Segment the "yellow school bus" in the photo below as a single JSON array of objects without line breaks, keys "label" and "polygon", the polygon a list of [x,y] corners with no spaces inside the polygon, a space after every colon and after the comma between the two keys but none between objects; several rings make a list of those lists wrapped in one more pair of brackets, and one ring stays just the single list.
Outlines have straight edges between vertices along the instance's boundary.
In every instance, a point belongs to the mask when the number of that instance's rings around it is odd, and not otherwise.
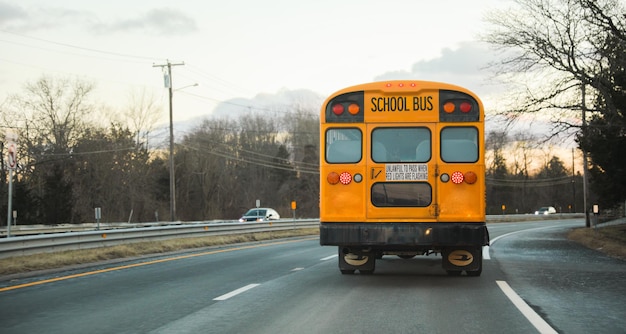
[{"label": "yellow school bus", "polygon": [[363,84],[345,88],[329,96],[321,108],[320,129],[320,245],[338,246],[340,272],[344,274],[353,274],[357,270],[362,274],[374,273],[376,259],[388,254],[410,259],[417,255],[441,254],[443,268],[450,275],[480,276],[482,269],[482,246],[488,245],[489,237],[485,222],[484,110],[481,100],[467,89],[449,84],[424,81],[383,81]]}]

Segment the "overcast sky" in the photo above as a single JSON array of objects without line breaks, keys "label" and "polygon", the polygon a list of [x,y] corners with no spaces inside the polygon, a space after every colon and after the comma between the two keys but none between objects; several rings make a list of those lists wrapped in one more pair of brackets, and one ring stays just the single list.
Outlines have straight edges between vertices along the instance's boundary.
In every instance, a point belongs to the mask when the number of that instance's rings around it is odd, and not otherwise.
[{"label": "overcast sky", "polygon": [[485,28],[483,18],[486,12],[498,6],[507,5],[508,0],[481,0],[479,7],[477,1],[455,0],[428,1],[424,0],[326,0],[304,1],[282,0],[177,1],[117,0],[28,0],[12,1],[0,0],[0,101],[10,94],[20,93],[25,83],[37,81],[42,75],[79,78],[96,83],[96,99],[114,108],[121,108],[129,103],[129,92],[147,90],[164,106],[164,121],[167,117],[167,92],[163,85],[163,72],[153,64],[185,63],[172,67],[175,92],[175,119],[182,120],[213,113],[217,106],[233,100],[245,105],[280,103],[288,104],[302,96],[326,96],[346,86],[383,79],[419,79],[444,81],[465,86],[482,96],[488,108],[491,94],[498,89],[488,81],[492,73],[484,68],[491,55],[488,49],[476,41]]}]

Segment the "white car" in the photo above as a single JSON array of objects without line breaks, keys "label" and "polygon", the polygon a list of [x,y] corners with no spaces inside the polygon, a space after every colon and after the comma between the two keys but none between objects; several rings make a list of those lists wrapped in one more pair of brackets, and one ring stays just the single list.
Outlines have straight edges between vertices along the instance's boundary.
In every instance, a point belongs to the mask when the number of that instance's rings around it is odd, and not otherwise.
[{"label": "white car", "polygon": [[535,215],[543,215],[554,214],[556,213],[556,209],[554,207],[550,206],[548,207],[542,207],[535,211]]},{"label": "white car", "polygon": [[239,220],[239,222],[247,222],[256,221],[260,222],[270,220],[276,220],[280,219],[280,215],[274,209],[270,208],[252,208],[245,213]]}]

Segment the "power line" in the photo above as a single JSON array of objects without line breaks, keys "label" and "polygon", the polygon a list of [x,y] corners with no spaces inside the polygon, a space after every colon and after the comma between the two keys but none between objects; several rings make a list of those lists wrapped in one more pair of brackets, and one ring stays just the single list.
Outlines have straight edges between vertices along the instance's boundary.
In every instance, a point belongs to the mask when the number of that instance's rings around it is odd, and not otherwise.
[{"label": "power line", "polygon": [[[264,160],[247,157],[238,156],[226,153],[213,150],[207,150],[187,145],[181,144],[181,146],[189,149],[225,158],[230,160],[242,162],[269,168],[290,171],[298,171],[302,173],[315,174],[319,174],[319,169],[305,168],[299,168],[299,163],[297,163],[290,168],[284,165],[275,162]],[[284,161],[284,159],[278,159]]]},{"label": "power line", "polygon": [[[35,40],[51,44],[65,47],[85,51],[121,57],[138,59],[147,60],[154,60],[158,58],[152,57],[132,55],[114,52],[102,50],[83,47],[70,44],[57,42],[49,40],[17,33],[11,32],[1,29],[0,28],[0,32],[17,36],[24,38]],[[39,47],[18,43],[19,42],[12,42],[1,40],[8,43],[18,44],[25,46],[35,48]]]}]

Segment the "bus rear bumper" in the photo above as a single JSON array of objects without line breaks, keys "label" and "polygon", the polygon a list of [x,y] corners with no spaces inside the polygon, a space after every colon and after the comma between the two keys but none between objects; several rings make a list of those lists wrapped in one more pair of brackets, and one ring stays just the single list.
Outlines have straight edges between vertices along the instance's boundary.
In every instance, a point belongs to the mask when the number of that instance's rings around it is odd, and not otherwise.
[{"label": "bus rear bumper", "polygon": [[461,246],[484,246],[489,244],[489,234],[485,223],[355,223],[320,223],[320,245],[350,246],[363,246],[383,249],[388,248],[409,248],[432,249]]}]

